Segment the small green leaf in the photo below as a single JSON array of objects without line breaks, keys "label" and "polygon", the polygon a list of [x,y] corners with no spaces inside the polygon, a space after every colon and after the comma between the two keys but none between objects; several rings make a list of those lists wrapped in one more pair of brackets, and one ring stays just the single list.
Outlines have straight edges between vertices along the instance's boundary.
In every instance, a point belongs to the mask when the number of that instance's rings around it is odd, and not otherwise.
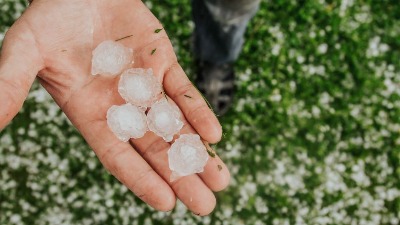
[{"label": "small green leaf", "polygon": [[210,157],[215,158],[216,157],[215,153],[208,149],[207,148],[207,153],[208,153]]},{"label": "small green leaf", "polygon": [[152,50],[151,55],[152,55],[156,52],[157,48],[156,48]]},{"label": "small green leaf", "polygon": [[207,152],[208,153],[210,157],[215,158],[216,155],[209,145],[209,143],[207,141],[203,140],[202,141],[203,143],[206,148]]},{"label": "small green leaf", "polygon": [[185,94],[184,96],[188,98],[193,98],[190,96]]},{"label": "small green leaf", "polygon": [[223,170],[222,169],[222,166],[220,165],[217,166],[219,171]]},{"label": "small green leaf", "polygon": [[160,29],[156,29],[154,32],[154,33],[158,33],[164,29],[162,28],[158,28]]},{"label": "small green leaf", "polygon": [[167,95],[166,95],[165,91],[161,92],[163,93],[166,100],[168,101]]},{"label": "small green leaf", "polygon": [[119,41],[133,36],[134,35],[129,35],[124,37],[114,40],[116,41]]}]

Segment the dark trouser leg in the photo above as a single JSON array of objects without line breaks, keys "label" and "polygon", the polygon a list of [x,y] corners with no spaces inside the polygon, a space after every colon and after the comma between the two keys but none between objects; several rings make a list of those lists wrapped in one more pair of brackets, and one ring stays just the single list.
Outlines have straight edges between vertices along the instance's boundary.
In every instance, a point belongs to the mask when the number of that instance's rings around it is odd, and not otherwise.
[{"label": "dark trouser leg", "polygon": [[193,18],[195,23],[194,40],[194,49],[197,59],[201,61],[206,61],[215,64],[221,64],[234,62],[238,58],[244,41],[244,35],[248,22],[255,14],[259,7],[260,0],[192,0],[192,6]]}]

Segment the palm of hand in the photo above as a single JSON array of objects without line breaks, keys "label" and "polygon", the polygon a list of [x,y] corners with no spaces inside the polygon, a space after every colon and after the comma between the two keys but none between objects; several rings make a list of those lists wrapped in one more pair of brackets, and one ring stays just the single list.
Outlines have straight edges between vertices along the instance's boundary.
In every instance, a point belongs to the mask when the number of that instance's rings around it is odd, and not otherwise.
[{"label": "palm of hand", "polygon": [[[4,127],[19,110],[37,73],[42,84],[91,146],[105,167],[140,198],[156,209],[167,211],[174,208],[176,196],[194,213],[204,215],[210,213],[215,206],[215,198],[212,192],[224,189],[229,181],[229,172],[218,157],[210,159],[203,173],[182,178],[174,182],[169,182],[170,171],[168,167],[167,154],[170,144],[149,132],[142,138],[125,143],[118,140],[109,129],[106,123],[106,112],[111,105],[119,105],[124,103],[116,90],[119,77],[111,78],[90,75],[91,53],[95,46],[105,40],[115,40],[119,38],[133,35],[120,41],[134,50],[134,67],[153,68],[156,76],[163,84],[167,94],[182,110],[185,125],[181,133],[198,133],[208,142],[217,142],[221,136],[221,128],[216,118],[209,109],[200,95],[190,82],[179,65],[170,42],[165,32],[154,33],[156,29],[161,28],[161,24],[139,0],[120,0],[116,1],[96,0],[72,0],[68,1],[56,0],[36,0],[13,26],[7,34],[3,46],[0,64],[0,101],[7,106],[0,109],[0,128]],[[151,55],[152,49],[157,49],[155,53]],[[183,97],[187,94],[193,98]]]}]

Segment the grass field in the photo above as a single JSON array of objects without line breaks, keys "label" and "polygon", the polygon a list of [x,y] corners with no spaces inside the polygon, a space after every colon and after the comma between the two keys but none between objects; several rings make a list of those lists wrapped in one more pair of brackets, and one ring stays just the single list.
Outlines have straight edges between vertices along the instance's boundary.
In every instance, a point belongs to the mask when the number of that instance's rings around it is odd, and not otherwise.
[{"label": "grass field", "polygon": [[[304,1],[284,0],[264,0],[258,13],[251,23],[246,34],[247,41],[237,65],[237,94],[234,108],[221,119],[225,134],[222,142],[217,145],[217,150],[232,171],[232,183],[227,190],[217,194],[218,206],[213,214],[202,218],[191,215],[180,202],[174,211],[169,213],[156,212],[136,198],[101,166],[94,154],[44,90],[35,83],[22,110],[9,126],[0,133],[0,224],[258,224],[366,224],[400,224],[400,6],[397,1],[383,0]],[[189,75],[193,76],[193,58],[190,49],[190,40],[192,29],[190,0],[154,1],[145,2],[163,24],[173,42],[178,58]],[[0,0],[0,41],[6,30],[25,8],[22,0]]]}]

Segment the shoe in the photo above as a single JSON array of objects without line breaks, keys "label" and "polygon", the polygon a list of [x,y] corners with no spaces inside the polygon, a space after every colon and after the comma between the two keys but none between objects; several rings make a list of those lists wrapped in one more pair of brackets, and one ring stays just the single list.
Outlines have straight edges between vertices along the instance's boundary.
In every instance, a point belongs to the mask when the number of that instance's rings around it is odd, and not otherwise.
[{"label": "shoe", "polygon": [[229,110],[232,105],[234,96],[234,83],[235,75],[234,71],[233,64],[228,63],[224,64],[215,64],[203,61],[197,61],[197,78],[195,82],[200,91],[208,101],[215,113],[219,116],[223,115]]}]

